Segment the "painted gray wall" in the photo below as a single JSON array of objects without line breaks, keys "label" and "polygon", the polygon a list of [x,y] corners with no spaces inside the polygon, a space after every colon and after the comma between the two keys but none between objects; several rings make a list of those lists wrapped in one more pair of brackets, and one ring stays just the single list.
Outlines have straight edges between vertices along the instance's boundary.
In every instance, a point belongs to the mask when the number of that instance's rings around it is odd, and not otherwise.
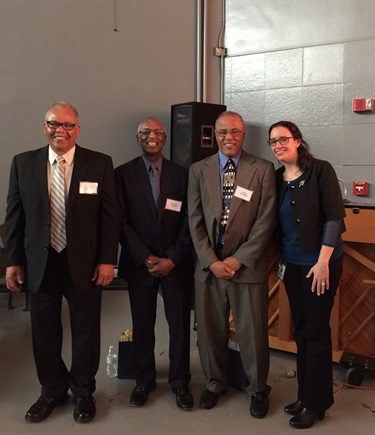
[{"label": "painted gray wall", "polygon": [[[128,0],[124,1],[94,0],[33,0],[23,1],[0,1],[0,222],[4,220],[10,162],[16,153],[46,145],[42,130],[45,111],[51,103],[62,100],[72,102],[80,112],[81,134],[77,142],[83,146],[110,154],[116,166],[138,155],[140,151],[135,141],[135,135],[139,122],[147,116],[156,116],[164,122],[169,133],[170,125],[170,105],[195,100],[196,88],[196,0]],[[164,153],[169,157],[169,140]]]},{"label": "painted gray wall", "polygon": [[[296,122],[315,155],[332,163],[339,178],[343,179],[347,188],[349,199],[358,202],[375,202],[375,112],[352,113],[352,98],[375,98],[375,1],[249,1],[227,0],[226,11],[226,36],[225,40],[228,56],[225,61],[225,103],[229,109],[241,112],[247,125],[247,135],[246,148],[252,152],[276,162],[267,146],[268,128],[272,123],[285,119]],[[352,195],[352,180],[367,181],[370,185],[369,197],[364,198]]]},{"label": "painted gray wall", "polygon": [[[139,121],[149,115],[158,116],[170,129],[170,105],[196,99],[196,0],[27,0],[1,0],[0,5],[0,223],[4,218],[10,161],[14,154],[45,145],[42,126],[45,110],[53,101],[66,100],[76,105],[80,112],[81,130],[80,145],[109,153],[117,165],[139,154],[134,135]],[[365,202],[375,199],[375,114],[355,114],[351,112],[351,100],[354,96],[375,98],[374,54],[375,50],[375,1],[254,1],[226,0],[226,44],[228,55],[225,61],[225,88],[224,103],[243,114],[249,128],[246,146],[250,151],[273,160],[265,144],[267,126],[281,118],[288,118],[298,123],[316,155],[331,161],[351,192],[351,180],[360,178],[370,182],[370,196]],[[222,23],[220,0],[209,0],[205,2],[207,10],[206,63],[204,102],[219,103],[220,60],[213,55]],[[165,154],[169,155],[168,139]]]}]

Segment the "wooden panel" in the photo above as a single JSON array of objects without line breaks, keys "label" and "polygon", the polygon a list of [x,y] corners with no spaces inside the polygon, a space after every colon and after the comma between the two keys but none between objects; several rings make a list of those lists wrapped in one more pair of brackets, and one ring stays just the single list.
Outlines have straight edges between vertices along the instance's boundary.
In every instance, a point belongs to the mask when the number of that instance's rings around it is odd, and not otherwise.
[{"label": "wooden panel", "polygon": [[347,207],[345,210],[347,215],[345,219],[345,224],[347,228],[347,231],[343,233],[343,237],[344,241],[358,242],[369,243],[375,243],[375,209],[368,209],[356,207],[351,208]]},{"label": "wooden panel", "polygon": [[[371,357],[375,357],[375,245],[363,243],[344,243],[343,273],[337,293],[331,319],[332,341],[333,349],[332,360],[339,363],[343,352],[347,353]],[[296,353],[296,347],[293,337],[293,331],[289,303],[284,286],[277,274],[276,261],[274,257],[270,262],[269,285],[269,344],[271,348]]]}]

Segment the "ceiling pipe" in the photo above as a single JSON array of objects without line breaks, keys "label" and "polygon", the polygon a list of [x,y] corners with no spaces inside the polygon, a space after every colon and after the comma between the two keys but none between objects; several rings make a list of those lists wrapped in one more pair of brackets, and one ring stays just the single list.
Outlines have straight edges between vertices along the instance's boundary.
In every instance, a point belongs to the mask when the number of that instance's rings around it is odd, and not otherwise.
[{"label": "ceiling pipe", "polygon": [[198,0],[197,5],[197,30],[196,59],[197,68],[196,69],[196,100],[199,102],[205,102],[205,85],[206,63],[206,54],[205,50],[206,42],[206,9],[205,0]]}]

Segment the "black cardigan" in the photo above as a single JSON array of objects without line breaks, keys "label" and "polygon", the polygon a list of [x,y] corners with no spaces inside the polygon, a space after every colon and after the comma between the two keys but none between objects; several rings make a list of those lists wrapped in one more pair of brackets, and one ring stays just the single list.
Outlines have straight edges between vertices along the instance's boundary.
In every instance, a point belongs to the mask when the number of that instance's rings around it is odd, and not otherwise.
[{"label": "black cardigan", "polygon": [[[283,179],[284,165],[276,171],[278,202],[279,207],[285,192],[288,187],[290,188],[291,200],[291,206],[295,224],[295,227],[302,250],[307,251],[316,249],[321,246],[324,222],[342,219],[341,234],[346,230],[344,221],[345,213],[344,203],[336,174],[331,164],[326,161],[314,159],[309,167],[302,175],[295,184],[286,185]],[[280,247],[281,237],[280,222],[278,222],[277,237],[277,241]]]}]

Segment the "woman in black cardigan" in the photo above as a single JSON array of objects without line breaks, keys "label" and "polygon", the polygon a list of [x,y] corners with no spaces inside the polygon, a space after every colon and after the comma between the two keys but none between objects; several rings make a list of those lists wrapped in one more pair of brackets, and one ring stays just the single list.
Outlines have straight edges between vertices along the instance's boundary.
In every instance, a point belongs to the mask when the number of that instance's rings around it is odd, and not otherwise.
[{"label": "woman in black cardigan", "polygon": [[297,365],[298,395],[296,401],[284,407],[284,411],[294,416],[290,420],[290,425],[296,428],[303,429],[311,427],[316,419],[324,420],[325,412],[333,403],[332,344],[331,340],[330,317],[342,270],[342,255],[343,251],[341,234],[345,229],[344,221],[345,211],[338,180],[334,170],[330,163],[314,158],[298,127],[290,121],[279,121],[269,128],[269,144],[275,157],[282,165],[277,171],[278,207],[278,223],[277,236],[280,258],[279,275],[283,279],[289,300],[294,327],[294,336],[297,346]]}]

